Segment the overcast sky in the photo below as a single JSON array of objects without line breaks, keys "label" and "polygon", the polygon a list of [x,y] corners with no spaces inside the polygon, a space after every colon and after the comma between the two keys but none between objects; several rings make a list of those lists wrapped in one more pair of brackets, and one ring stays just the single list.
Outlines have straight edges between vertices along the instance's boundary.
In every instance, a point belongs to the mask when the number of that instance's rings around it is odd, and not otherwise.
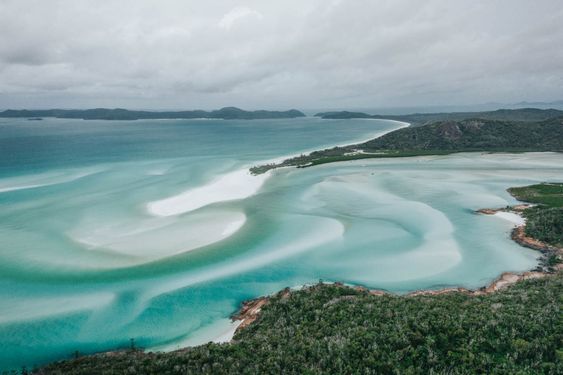
[{"label": "overcast sky", "polygon": [[232,105],[248,108],[340,108],[476,104],[489,102],[546,101],[563,99],[563,4],[562,0],[451,1],[356,0],[210,1],[160,1],[0,0],[0,108],[40,108],[51,107],[80,108],[96,106],[158,109],[171,108],[215,108]]}]

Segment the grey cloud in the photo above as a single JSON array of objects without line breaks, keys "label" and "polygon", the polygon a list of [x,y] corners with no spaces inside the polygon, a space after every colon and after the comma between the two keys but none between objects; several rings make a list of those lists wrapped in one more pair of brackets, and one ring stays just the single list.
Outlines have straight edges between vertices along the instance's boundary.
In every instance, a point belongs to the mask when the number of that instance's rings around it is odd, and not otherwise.
[{"label": "grey cloud", "polygon": [[49,1],[3,0],[0,4],[0,107],[64,106],[126,106],[158,108],[211,108],[226,105],[250,107],[366,107],[441,104],[467,104],[491,101],[552,100],[563,98],[563,31],[563,10],[559,0],[513,1],[386,0],[374,1],[289,0],[281,2],[220,0],[211,2],[171,0],[163,2],[143,0],[116,1],[60,0]]}]

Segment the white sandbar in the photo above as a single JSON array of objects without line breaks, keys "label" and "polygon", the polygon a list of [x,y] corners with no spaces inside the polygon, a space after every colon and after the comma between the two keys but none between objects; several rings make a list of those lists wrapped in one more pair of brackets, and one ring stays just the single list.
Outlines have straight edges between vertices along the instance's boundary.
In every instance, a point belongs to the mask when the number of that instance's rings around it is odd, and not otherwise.
[{"label": "white sandbar", "polygon": [[192,211],[205,206],[218,202],[242,199],[251,196],[257,192],[269,176],[269,172],[259,175],[251,175],[248,169],[241,169],[221,176],[207,184],[199,187],[193,188],[171,197],[156,201],[151,202],[147,204],[147,210],[152,214],[156,216],[167,216],[176,215]]},{"label": "white sandbar", "polygon": [[509,212],[505,212],[501,211],[496,213],[493,215],[503,219],[511,222],[516,225],[520,226],[525,224],[525,219],[521,216],[517,214]]}]

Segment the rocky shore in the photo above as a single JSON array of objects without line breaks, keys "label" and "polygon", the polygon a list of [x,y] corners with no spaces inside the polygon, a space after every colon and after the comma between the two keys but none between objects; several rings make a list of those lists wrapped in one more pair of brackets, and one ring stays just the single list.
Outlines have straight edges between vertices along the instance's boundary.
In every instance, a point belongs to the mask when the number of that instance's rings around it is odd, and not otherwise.
[{"label": "rocky shore", "polygon": [[[552,265],[549,263],[550,257],[556,257],[560,259],[563,257],[563,248],[548,244],[527,235],[524,224],[516,226],[512,231],[511,238],[520,245],[540,252],[541,256],[539,260],[539,264],[536,271],[546,273],[557,271],[563,268],[563,263]],[[529,204],[518,204],[520,205],[510,206],[504,208],[490,209],[480,209],[476,211],[478,214],[493,215],[502,212],[514,213],[518,215],[522,216],[524,210],[534,206]]]},{"label": "rocky shore", "polygon": [[[408,293],[407,297],[440,295],[450,293],[463,293],[468,295],[477,296],[493,293],[505,288],[517,282],[525,280],[542,278],[554,273],[553,272],[535,271],[530,271],[522,273],[504,272],[490,284],[476,290],[459,287],[452,287],[436,290],[421,290]],[[288,288],[271,296],[264,296],[249,300],[243,302],[240,310],[230,318],[234,321],[242,321],[235,332],[238,332],[245,328],[258,319],[262,308],[269,303],[270,299],[274,297],[288,298],[292,291]],[[361,286],[355,286],[354,289],[361,292],[365,292],[375,296],[390,295],[394,294],[383,290],[371,289]],[[340,285],[344,287],[343,283],[334,283]],[[559,270],[563,267],[556,267]]]}]

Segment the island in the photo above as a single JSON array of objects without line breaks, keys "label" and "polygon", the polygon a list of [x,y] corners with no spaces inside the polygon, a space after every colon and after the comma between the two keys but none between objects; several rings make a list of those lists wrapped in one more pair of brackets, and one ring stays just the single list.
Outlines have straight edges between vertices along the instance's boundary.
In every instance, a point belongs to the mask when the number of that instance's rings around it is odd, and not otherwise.
[{"label": "island", "polygon": [[509,120],[528,110],[502,110],[502,120],[486,118],[488,113],[473,113],[471,118],[459,120],[443,119],[426,125],[418,126],[411,126],[393,131],[382,136],[362,143],[316,151],[287,159],[281,162],[255,166],[249,169],[252,174],[260,174],[276,168],[292,166],[302,168],[328,163],[361,159],[437,155],[442,155],[461,152],[531,152],[548,151],[559,152],[563,151],[563,112],[555,110],[537,110],[531,111],[538,119],[558,113],[558,116],[539,121],[531,120],[531,115],[522,117],[527,121]]},{"label": "island", "polygon": [[50,117],[68,119],[99,120],[129,120],[152,119],[225,119],[232,120],[236,119],[243,120],[266,119],[281,119],[305,117],[303,112],[293,109],[285,111],[270,111],[264,110],[248,111],[235,107],[225,107],[218,110],[208,111],[201,110],[179,111],[142,111],[130,110],[119,108],[112,109],[102,108],[79,110],[56,109],[40,110],[6,110],[0,113],[0,117],[9,118],[37,118]]}]

